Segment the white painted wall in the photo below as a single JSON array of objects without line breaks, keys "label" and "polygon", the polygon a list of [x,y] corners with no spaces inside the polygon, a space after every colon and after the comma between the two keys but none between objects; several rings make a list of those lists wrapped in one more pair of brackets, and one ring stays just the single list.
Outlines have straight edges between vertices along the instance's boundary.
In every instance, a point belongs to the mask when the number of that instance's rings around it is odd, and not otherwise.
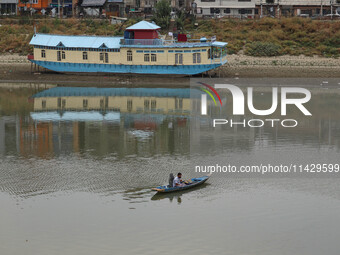
[{"label": "white painted wall", "polygon": [[197,7],[205,8],[209,7],[210,8],[217,8],[221,7],[226,8],[237,8],[235,9],[242,8],[255,8],[255,0],[251,0],[246,2],[237,0],[216,0],[213,2],[206,2],[199,0],[195,0],[196,4],[197,2]]},{"label": "white painted wall", "polygon": [[[321,1],[324,6],[329,6],[330,4],[330,0],[274,0],[274,4],[287,5],[295,5],[310,6],[321,5]],[[255,0],[256,4],[257,5],[266,4],[267,1],[265,0]],[[336,4],[336,0],[334,0],[334,4]]]}]

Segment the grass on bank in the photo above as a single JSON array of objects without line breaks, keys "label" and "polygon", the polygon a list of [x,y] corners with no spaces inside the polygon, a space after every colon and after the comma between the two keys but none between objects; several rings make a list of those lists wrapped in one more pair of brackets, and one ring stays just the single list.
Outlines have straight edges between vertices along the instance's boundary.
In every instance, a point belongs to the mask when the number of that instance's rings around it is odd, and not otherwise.
[{"label": "grass on bank", "polygon": [[[297,18],[288,18],[278,19],[266,18],[258,20],[216,19],[195,20],[194,18],[189,18],[184,21],[183,32],[190,34],[192,38],[209,37],[216,35],[218,40],[228,42],[228,50],[229,54],[243,53],[252,56],[304,55],[309,56],[317,55],[327,57],[340,57],[340,21],[325,21]],[[140,20],[129,19],[124,25],[113,25],[109,24],[108,20],[79,19],[68,19],[64,20],[54,19],[32,19],[27,17],[12,19],[9,18],[0,20],[0,53],[17,53],[25,55],[32,51],[31,46],[27,45],[33,35],[34,25],[37,27],[37,31],[41,33],[45,33],[77,35],[83,34],[92,35],[103,35],[114,36],[123,35],[124,28],[131,25]],[[197,22],[197,27],[193,24]],[[167,33],[167,31],[162,31],[162,33]]]}]

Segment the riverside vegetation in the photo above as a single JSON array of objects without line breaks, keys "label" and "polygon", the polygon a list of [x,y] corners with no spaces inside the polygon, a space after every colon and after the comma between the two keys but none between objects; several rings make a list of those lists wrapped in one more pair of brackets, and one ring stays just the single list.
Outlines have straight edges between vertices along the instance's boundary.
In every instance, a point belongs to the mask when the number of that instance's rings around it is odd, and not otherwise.
[{"label": "riverside vegetation", "polygon": [[[242,53],[246,55],[260,57],[287,55],[291,55],[295,56],[300,55],[311,56],[315,55],[319,56],[337,58],[340,56],[340,21],[325,21],[297,18],[284,18],[280,19],[266,18],[255,20],[223,19],[196,19],[192,15],[180,21],[176,20],[175,24],[181,24],[180,29],[183,32],[188,34],[193,38],[208,37],[216,35],[217,39],[228,42],[228,50],[229,54],[233,54]],[[123,24],[115,25],[110,24],[108,20],[84,19],[55,19],[23,16],[25,17],[8,18],[0,19],[0,53],[18,53],[24,55],[31,53],[32,49],[29,42],[34,32],[35,25],[38,33],[45,33],[77,35],[81,34],[94,35],[122,36],[125,28],[140,20],[136,19],[130,19]],[[161,31],[164,35],[168,31],[164,29]]]}]

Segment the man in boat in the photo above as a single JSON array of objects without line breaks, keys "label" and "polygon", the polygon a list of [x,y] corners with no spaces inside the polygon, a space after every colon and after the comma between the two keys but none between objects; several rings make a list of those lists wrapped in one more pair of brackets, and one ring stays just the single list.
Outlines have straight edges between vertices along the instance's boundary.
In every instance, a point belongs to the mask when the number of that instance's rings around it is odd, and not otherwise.
[{"label": "man in boat", "polygon": [[180,174],[179,172],[175,178],[174,177],[173,183],[173,187],[182,186],[183,186],[181,178],[182,176],[181,172]]}]

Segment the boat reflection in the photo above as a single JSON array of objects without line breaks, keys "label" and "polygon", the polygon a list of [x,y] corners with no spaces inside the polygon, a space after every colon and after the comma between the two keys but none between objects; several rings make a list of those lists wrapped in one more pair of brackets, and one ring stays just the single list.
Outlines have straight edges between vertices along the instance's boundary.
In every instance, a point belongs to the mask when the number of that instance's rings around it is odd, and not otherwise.
[{"label": "boat reflection", "polygon": [[[30,118],[20,125],[20,150],[22,155],[27,156],[34,154],[42,157],[69,152],[81,153],[87,151],[100,155],[109,154],[116,154],[123,156],[130,154],[139,154],[138,149],[140,142],[162,140],[157,151],[150,147],[153,152],[162,151],[174,151],[177,147],[172,139],[176,130],[180,129],[186,134],[180,135],[189,138],[189,133],[185,131],[187,124],[187,117],[190,113],[190,89],[156,88],[105,88],[71,87],[55,87],[37,93],[30,97],[30,101],[33,105],[33,110],[30,114]],[[129,144],[133,139],[138,144]]]},{"label": "boat reflection", "polygon": [[[153,88],[109,88],[65,87],[56,87],[36,94],[32,96],[34,104],[34,113],[31,117],[37,121],[56,120],[54,121],[66,120],[99,120],[111,120],[106,118],[107,114],[113,112],[123,114],[139,114],[144,113],[160,115],[188,115],[190,112],[190,89]],[[103,118],[99,118],[96,114],[101,114]],[[51,113],[51,116],[47,116],[46,112]],[[81,112],[81,119],[77,116]],[[59,112],[59,116],[54,114]],[[75,111],[77,114],[72,115]]]},{"label": "boat reflection", "polygon": [[[222,135],[217,135],[201,123],[202,118],[193,118],[195,111],[200,112],[200,104],[194,104],[191,108],[190,89],[158,88],[101,88],[79,87],[54,87],[38,92],[34,90],[12,90],[0,89],[0,155],[16,155],[27,157],[51,158],[62,155],[86,155],[98,157],[109,157],[119,159],[130,157],[150,157],[155,155],[168,154],[188,155],[204,149],[205,153],[215,154],[223,150],[236,151],[252,151],[263,145],[290,148],[293,144],[324,148],[340,149],[340,117],[339,110],[340,94],[338,89],[330,89],[326,90],[312,89],[313,99],[308,103],[307,107],[314,115],[307,118],[301,115],[298,109],[292,108],[289,113],[289,117],[298,120],[299,124],[296,128],[290,129],[279,126],[272,128],[267,125],[262,128],[235,128],[223,127]],[[271,103],[271,92],[266,88],[256,88],[255,98],[259,108],[266,109]],[[226,110],[232,109],[231,100],[226,100]],[[269,118],[278,119],[282,117],[279,111]],[[216,109],[216,114],[220,114],[220,108],[208,108],[208,112]],[[255,118],[250,114],[246,112],[245,118]],[[206,118],[205,123],[213,123]],[[221,92],[222,100],[226,97]],[[204,147],[200,142],[204,140]],[[227,114],[222,118],[228,118]]]}]

